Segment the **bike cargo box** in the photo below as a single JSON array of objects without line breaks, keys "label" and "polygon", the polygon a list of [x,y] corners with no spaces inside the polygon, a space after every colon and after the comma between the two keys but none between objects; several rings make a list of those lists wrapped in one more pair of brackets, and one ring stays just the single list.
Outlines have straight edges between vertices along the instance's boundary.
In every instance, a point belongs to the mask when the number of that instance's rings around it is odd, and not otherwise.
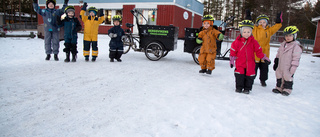
[{"label": "bike cargo box", "polygon": [[184,52],[192,53],[195,48],[195,47],[200,46],[201,46],[201,44],[197,44],[196,41],[196,39],[200,30],[199,28],[185,28],[185,37],[184,48]]},{"label": "bike cargo box", "polygon": [[[167,26],[149,25],[139,25],[139,31],[140,41],[140,45],[146,46],[150,43],[155,41],[159,42],[164,46],[165,50],[175,50],[177,47],[178,34],[179,28],[174,26]],[[145,47],[141,47],[139,48],[143,48]]]}]

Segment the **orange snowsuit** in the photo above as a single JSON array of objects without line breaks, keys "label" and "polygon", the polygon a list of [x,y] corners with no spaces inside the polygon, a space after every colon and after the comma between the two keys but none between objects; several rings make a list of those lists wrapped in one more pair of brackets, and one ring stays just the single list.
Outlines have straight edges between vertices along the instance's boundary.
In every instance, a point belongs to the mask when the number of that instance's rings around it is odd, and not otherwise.
[{"label": "orange snowsuit", "polygon": [[198,38],[201,38],[203,42],[200,51],[198,59],[201,69],[206,69],[211,70],[215,69],[215,65],[216,51],[217,47],[216,44],[216,40],[217,40],[219,35],[221,32],[215,29],[211,26],[207,29],[204,29],[199,33]]},{"label": "orange snowsuit", "polygon": [[[257,40],[262,49],[262,51],[269,59],[270,49],[270,42],[271,36],[277,32],[282,26],[282,23],[278,23],[271,27],[267,26],[265,30],[260,24],[260,26],[256,26],[253,28],[252,35],[254,36],[255,40]],[[265,62],[259,58],[256,55],[255,58],[256,63],[263,62]]]}]

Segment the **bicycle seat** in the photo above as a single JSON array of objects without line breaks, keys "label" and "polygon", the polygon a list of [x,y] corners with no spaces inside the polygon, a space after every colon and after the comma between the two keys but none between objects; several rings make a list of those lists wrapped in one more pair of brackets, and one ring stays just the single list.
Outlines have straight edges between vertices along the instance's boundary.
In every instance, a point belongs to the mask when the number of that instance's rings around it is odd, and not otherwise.
[{"label": "bicycle seat", "polygon": [[126,26],[129,28],[131,28],[135,25],[128,23],[126,23]]}]

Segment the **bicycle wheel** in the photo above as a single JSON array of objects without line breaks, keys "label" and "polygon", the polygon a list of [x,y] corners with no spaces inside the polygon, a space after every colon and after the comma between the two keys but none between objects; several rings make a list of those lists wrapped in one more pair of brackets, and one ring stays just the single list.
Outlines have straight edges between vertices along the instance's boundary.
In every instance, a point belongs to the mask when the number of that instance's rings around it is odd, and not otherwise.
[{"label": "bicycle wheel", "polygon": [[125,54],[129,52],[132,42],[131,41],[130,36],[126,35],[122,38],[123,46],[123,54]]},{"label": "bicycle wheel", "polygon": [[163,57],[164,49],[162,45],[158,42],[152,42],[148,44],[145,48],[145,54],[148,59],[152,61],[156,61],[162,58]]},{"label": "bicycle wheel", "polygon": [[169,52],[169,50],[165,50],[163,56],[164,58]]},{"label": "bicycle wheel", "polygon": [[198,59],[201,47],[202,46],[198,46],[195,48],[194,49],[192,53],[192,56],[195,63],[199,65],[199,63]]}]

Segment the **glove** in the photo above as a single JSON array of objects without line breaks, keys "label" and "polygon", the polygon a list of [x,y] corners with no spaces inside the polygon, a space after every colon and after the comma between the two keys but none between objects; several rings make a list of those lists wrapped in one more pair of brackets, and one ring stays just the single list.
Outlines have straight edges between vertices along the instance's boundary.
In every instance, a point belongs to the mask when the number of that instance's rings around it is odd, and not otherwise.
[{"label": "glove", "polygon": [[34,3],[38,3],[38,0],[33,0]]},{"label": "glove", "polygon": [[233,56],[230,56],[230,67],[233,68],[234,64],[235,61],[237,57]]},{"label": "glove", "polygon": [[202,44],[202,42],[203,42],[201,38],[197,38],[196,41],[197,44]]},{"label": "glove", "polygon": [[86,2],[84,2],[83,7],[80,9],[86,11],[87,7],[88,6]]},{"label": "glove", "polygon": [[265,61],[265,64],[266,62],[269,66],[271,63],[271,62],[269,58],[268,58],[265,54],[263,58],[260,58]]},{"label": "glove", "polygon": [[69,0],[64,0],[64,4],[67,5]]},{"label": "glove", "polygon": [[278,66],[278,64],[279,58],[275,58],[274,61],[273,69],[275,72]]},{"label": "glove", "polygon": [[276,23],[282,23],[283,21],[282,17],[283,13],[281,11],[277,14]]},{"label": "glove", "polygon": [[218,40],[221,41],[224,39],[224,36],[221,32],[218,37]]},{"label": "glove", "polygon": [[117,36],[117,34],[111,33],[109,35],[110,38],[116,38]]},{"label": "glove", "polygon": [[61,14],[61,20],[64,20],[67,15],[66,14],[65,12],[62,16]]},{"label": "glove", "polygon": [[100,17],[104,16],[103,9],[100,9]]},{"label": "glove", "polygon": [[246,9],[246,15],[245,19],[248,20],[252,20],[251,13],[250,9]]}]

